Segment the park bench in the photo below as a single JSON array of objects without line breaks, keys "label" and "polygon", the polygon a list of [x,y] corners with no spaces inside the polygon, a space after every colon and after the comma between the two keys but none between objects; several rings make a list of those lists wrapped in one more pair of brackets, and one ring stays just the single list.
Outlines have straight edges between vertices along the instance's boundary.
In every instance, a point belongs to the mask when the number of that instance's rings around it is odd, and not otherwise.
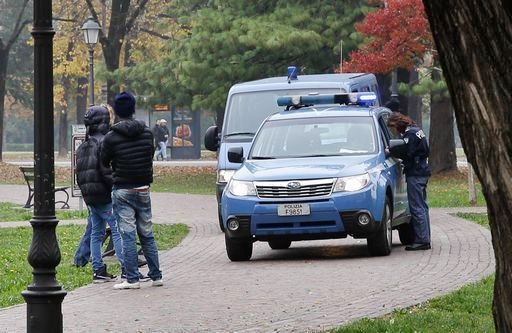
[{"label": "park bench", "polygon": [[[26,204],[22,207],[29,208],[33,206],[32,202],[34,195],[34,185],[35,173],[33,165],[30,167],[26,166],[21,166],[19,168],[23,175],[28,187],[29,191],[28,198]],[[67,191],[69,188],[69,186],[65,186],[61,187],[54,187],[54,193],[58,192],[62,192],[66,195],[66,199],[57,201],[54,203],[62,203],[62,209],[68,209],[70,208],[68,203],[69,199],[69,195]]]}]

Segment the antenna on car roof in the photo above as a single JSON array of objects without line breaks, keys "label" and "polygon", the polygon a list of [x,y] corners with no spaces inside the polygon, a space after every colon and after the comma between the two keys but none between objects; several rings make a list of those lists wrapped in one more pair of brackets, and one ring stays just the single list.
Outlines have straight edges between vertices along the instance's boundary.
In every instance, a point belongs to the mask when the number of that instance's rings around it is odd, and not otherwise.
[{"label": "antenna on car roof", "polygon": [[289,66],[287,69],[288,79],[288,83],[291,83],[291,80],[297,80],[298,78],[298,71],[296,66]]}]

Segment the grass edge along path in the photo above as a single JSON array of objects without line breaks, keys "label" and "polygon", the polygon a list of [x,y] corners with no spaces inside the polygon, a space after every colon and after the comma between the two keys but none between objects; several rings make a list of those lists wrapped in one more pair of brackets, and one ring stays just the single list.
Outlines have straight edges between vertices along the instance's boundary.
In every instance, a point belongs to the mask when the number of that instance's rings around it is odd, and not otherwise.
[{"label": "grass edge along path", "polygon": [[[26,260],[32,236],[32,228],[28,227],[0,228],[0,267],[2,267],[2,277],[0,281],[0,309],[25,302],[20,294],[32,282],[32,268]],[[56,267],[57,279],[64,290],[70,291],[85,285],[92,283],[92,269],[90,264],[82,268],[73,267],[73,256],[84,229],[85,225],[58,225],[56,231],[61,257],[61,263]],[[179,244],[188,233],[188,227],[183,224],[174,224],[168,225],[154,224],[154,234],[159,251],[168,250]],[[114,256],[105,258],[111,274],[120,275],[120,266]]]},{"label": "grass edge along path", "polygon": [[[365,332],[408,333],[433,333],[495,332],[492,311],[493,292],[495,275],[493,274],[478,282],[467,285],[452,293],[434,298],[428,301],[409,308],[398,309],[387,315],[376,318],[364,318],[328,332],[334,333],[361,333]],[[489,228],[487,214],[473,213],[457,213],[455,215]]]}]

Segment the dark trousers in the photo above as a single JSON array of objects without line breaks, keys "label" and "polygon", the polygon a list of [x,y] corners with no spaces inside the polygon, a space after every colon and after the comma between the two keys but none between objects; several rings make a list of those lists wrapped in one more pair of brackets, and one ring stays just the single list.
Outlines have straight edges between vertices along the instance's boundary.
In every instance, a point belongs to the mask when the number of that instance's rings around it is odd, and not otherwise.
[{"label": "dark trousers", "polygon": [[431,240],[429,213],[429,208],[426,201],[427,197],[426,189],[428,181],[428,177],[414,176],[406,177],[407,185],[407,192],[411,216],[412,220],[411,220],[414,231],[415,237],[414,243],[423,244],[430,244]]}]

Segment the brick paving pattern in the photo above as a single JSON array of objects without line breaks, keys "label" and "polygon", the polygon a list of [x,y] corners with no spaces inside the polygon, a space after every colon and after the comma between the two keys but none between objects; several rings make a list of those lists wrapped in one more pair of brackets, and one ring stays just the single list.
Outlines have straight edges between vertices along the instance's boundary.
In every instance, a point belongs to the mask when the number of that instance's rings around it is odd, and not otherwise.
[{"label": "brick paving pattern", "polygon": [[[408,252],[399,244],[398,234],[394,232],[394,249],[389,257],[368,257],[365,240],[346,239],[322,241],[294,242],[289,250],[271,250],[266,243],[255,243],[252,261],[235,263],[229,261],[225,253],[223,234],[218,230],[215,196],[152,193],[154,223],[186,223],[190,228],[190,233],[178,247],[161,253],[161,266],[164,277],[164,287],[151,287],[151,283],[143,283],[140,290],[114,290],[111,283],[86,286],[68,293],[62,305],[64,332],[142,332],[147,333],[176,332],[313,332],[325,330],[365,317],[381,316],[399,308],[411,306],[455,290],[466,284],[477,281],[494,272],[495,264],[490,232],[482,227],[449,214],[458,211],[485,211],[485,209],[431,209],[433,249],[429,251]],[[26,332],[26,306],[24,304],[0,310],[0,332]],[[0,201],[23,202],[26,198],[26,186],[1,185]],[[78,200],[74,197],[71,201],[72,208],[78,208]]]}]

